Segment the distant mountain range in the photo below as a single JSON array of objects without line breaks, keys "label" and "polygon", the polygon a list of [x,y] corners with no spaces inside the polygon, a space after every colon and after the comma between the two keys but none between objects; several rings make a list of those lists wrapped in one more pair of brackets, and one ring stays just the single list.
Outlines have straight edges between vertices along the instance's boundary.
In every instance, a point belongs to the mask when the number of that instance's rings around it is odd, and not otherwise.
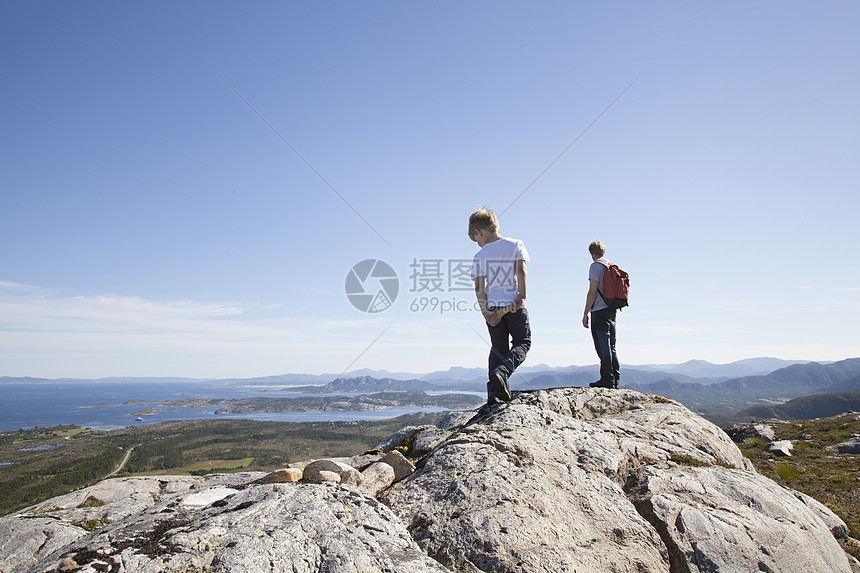
[{"label": "distant mountain range", "polygon": [[[701,414],[708,416],[733,416],[745,409],[755,406],[790,407],[786,403],[795,398],[817,394],[832,395],[860,390],[860,357],[829,363],[789,361],[772,358],[754,358],[721,365],[695,360],[676,365],[622,366],[622,387],[672,398]],[[0,383],[144,382],[198,381],[213,385],[237,385],[287,387],[294,391],[333,394],[343,393],[402,392],[473,392],[482,393],[486,391],[486,369],[454,367],[447,370],[421,375],[362,370],[341,377],[328,374],[315,375],[291,374],[242,379],[136,378],[108,378],[96,380],[1,377]],[[598,377],[597,366],[551,367],[544,365],[519,368],[510,381],[512,390],[531,390],[557,387],[586,386]],[[821,401],[844,399],[835,397],[815,399]],[[765,411],[755,410],[757,417]]]},{"label": "distant mountain range", "polygon": [[795,398],[781,405],[759,405],[750,407],[738,412],[737,417],[755,419],[759,420],[773,418],[788,420],[823,418],[834,416],[849,411],[860,411],[860,390],[849,392],[817,394]]},{"label": "distant mountain range", "polygon": [[678,374],[683,374],[692,378],[731,378],[755,375],[763,375],[796,364],[808,363],[811,361],[792,361],[773,358],[761,357],[741,360],[726,364],[715,364],[702,360],[691,360],[678,365],[649,365],[632,367],[641,370],[655,370]]},{"label": "distant mountain range", "polygon": [[731,414],[761,402],[776,403],[784,402],[799,396],[857,389],[860,376],[860,357],[827,364],[813,363],[792,365],[764,375],[739,377],[706,385],[696,382],[680,381],[671,376],[655,382],[646,384],[623,384],[626,387],[648,393],[658,394],[678,400],[697,412],[705,414]]},{"label": "distant mountain range", "polygon": [[[261,377],[216,379],[211,378],[159,377],[112,377],[95,379],[63,378],[54,379],[31,377],[0,377],[0,383],[89,382],[179,382],[202,381],[224,384],[273,385],[314,385],[327,384],[338,378],[354,378],[369,377],[379,379],[408,380],[422,380],[438,386],[459,382],[485,383],[487,374],[485,367],[466,368],[462,367],[452,367],[447,370],[423,374],[364,369],[349,372],[342,375],[326,373],[322,374],[309,374],[291,373]],[[646,372],[659,372],[677,377],[684,381],[694,380],[707,384],[712,382],[741,376],[762,375],[795,364],[806,363],[810,361],[793,361],[765,357],[747,359],[725,364],[715,364],[702,360],[693,360],[680,364],[652,365],[622,365],[623,377],[637,383],[657,379],[652,375],[639,374]],[[596,370],[596,366],[574,366],[553,367],[545,364],[521,366],[517,371],[517,375],[528,381],[541,376],[571,374],[577,379],[585,373],[591,377]]]}]

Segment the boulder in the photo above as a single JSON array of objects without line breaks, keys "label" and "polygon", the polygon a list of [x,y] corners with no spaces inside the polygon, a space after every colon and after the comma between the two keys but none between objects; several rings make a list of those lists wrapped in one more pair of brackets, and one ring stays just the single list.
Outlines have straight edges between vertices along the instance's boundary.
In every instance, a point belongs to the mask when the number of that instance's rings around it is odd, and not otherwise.
[{"label": "boulder", "polygon": [[747,424],[736,424],[730,427],[725,430],[735,442],[741,443],[750,438],[757,438],[765,440],[769,442],[775,440],[775,434],[772,426],[764,424]]},{"label": "boulder", "polygon": [[669,551],[670,563],[678,570],[702,571],[850,571],[850,565],[827,525],[799,499],[773,481],[754,473],[712,466],[708,467],[681,467],[665,469],[646,467],[639,471],[630,486],[634,494],[632,498],[640,511],[658,530]]},{"label": "boulder", "polygon": [[[323,483],[327,482],[336,484],[341,482],[341,475],[337,472],[325,470],[321,470],[315,474],[313,481],[309,480],[312,483]],[[347,469],[343,471],[346,473]]]},{"label": "boulder", "polygon": [[429,425],[425,425],[421,426],[409,426],[402,429],[391,436],[372,449],[380,450],[385,453],[389,452],[395,448],[414,438],[419,433],[424,430],[435,428],[435,426]]},{"label": "boulder", "polygon": [[395,482],[395,471],[392,466],[384,462],[380,461],[371,465],[362,471],[362,480],[358,487],[359,491],[371,497],[375,497]]},{"label": "boulder", "polygon": [[373,463],[379,461],[383,458],[384,454],[380,453],[365,453],[351,458],[349,465],[361,471]]},{"label": "boulder", "polygon": [[[517,571],[522,573],[552,571],[666,572],[671,571],[800,571],[795,563],[821,565],[807,570],[850,571],[848,560],[831,532],[831,525],[790,492],[756,473],[725,432],[672,400],[626,390],[604,391],[587,388],[567,388],[520,393],[509,405],[483,408],[477,418],[429,455],[419,471],[379,495],[401,517],[420,546],[442,564],[458,571]],[[822,506],[835,525],[840,520]]]},{"label": "boulder", "polygon": [[339,483],[356,487],[360,485],[362,481],[362,474],[356,468],[351,467],[339,473]]},{"label": "boulder", "polygon": [[302,479],[303,475],[303,470],[296,468],[283,468],[285,469],[276,470],[265,476],[262,481],[266,483],[289,483],[296,482]]},{"label": "boulder", "polygon": [[222,500],[238,492],[240,490],[226,487],[213,487],[200,490],[183,497],[181,503],[186,506],[207,506]]},{"label": "boulder", "polygon": [[464,411],[453,411],[448,413],[441,419],[437,425],[438,428],[444,430],[454,430],[463,426],[476,415],[476,411],[472,410],[468,410]]},{"label": "boulder", "polygon": [[451,431],[438,428],[430,428],[417,434],[414,440],[412,450],[417,455],[428,452],[451,435]]},{"label": "boulder", "polygon": [[0,519],[0,571],[23,571],[34,565],[56,550],[87,535],[90,531],[121,520],[133,520],[163,500],[174,500],[174,504],[181,504],[183,499],[190,499],[189,509],[201,507],[196,504],[209,489],[219,490],[215,498],[222,499],[236,490],[224,491],[240,483],[244,485],[266,476],[261,472],[243,472],[236,474],[208,476],[204,478],[184,476],[164,476],[109,479],[69,494],[51,499]]},{"label": "boulder", "polygon": [[416,469],[414,465],[397,450],[387,453],[382,460],[385,464],[391,465],[395,472],[395,481],[399,481],[412,474]]},{"label": "boulder", "polygon": [[849,530],[845,523],[824,505],[808,495],[795,490],[788,490],[812,511],[829,527],[831,532],[834,537],[841,540],[848,539],[849,535]]},{"label": "boulder", "polygon": [[793,443],[789,440],[780,440],[769,444],[765,447],[765,451],[774,455],[778,456],[791,457],[791,451],[793,448]]},{"label": "boulder", "polygon": [[[65,565],[66,570],[145,572],[174,571],[239,571],[253,573],[288,571],[301,573],[334,572],[395,572],[404,573],[449,571],[422,553],[401,523],[382,503],[345,488],[298,483],[251,486],[228,498],[204,507],[194,507],[168,499],[151,507],[133,519],[115,522],[56,549],[42,559],[27,564],[31,571],[57,571]],[[6,561],[3,571],[21,571],[24,567],[9,567]]]},{"label": "boulder", "polygon": [[329,459],[322,459],[312,461],[305,466],[302,473],[302,480],[312,483],[321,483],[324,481],[333,481],[330,475],[325,475],[321,472],[325,472],[336,475],[339,482],[341,473],[352,467],[342,462]]},{"label": "boulder", "polygon": [[839,453],[856,454],[860,453],[860,440],[855,439],[848,441],[839,443],[834,445],[829,446],[828,445],[826,449],[833,452]]}]

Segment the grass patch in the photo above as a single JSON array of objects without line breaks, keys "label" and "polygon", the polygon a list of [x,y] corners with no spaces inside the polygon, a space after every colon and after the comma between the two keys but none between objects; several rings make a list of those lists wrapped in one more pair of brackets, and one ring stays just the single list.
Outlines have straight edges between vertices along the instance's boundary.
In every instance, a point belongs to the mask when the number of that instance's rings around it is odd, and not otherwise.
[{"label": "grass patch", "polygon": [[746,438],[743,442],[743,445],[749,448],[763,448],[771,442],[763,438],[757,437]]},{"label": "grass patch", "polygon": [[676,454],[669,457],[670,461],[674,462],[680,465],[691,467],[706,467],[712,465],[702,461],[695,458],[691,456],[685,455],[680,455]]},{"label": "grass patch", "polygon": [[811,447],[809,443],[802,441],[793,443],[793,450],[795,454],[801,454],[807,451]]},{"label": "grass patch", "polygon": [[101,528],[113,522],[107,519],[92,519],[88,520],[75,521],[71,524],[82,528],[89,532],[91,532]]},{"label": "grass patch", "polygon": [[253,456],[238,460],[217,460],[206,462],[200,462],[186,469],[179,470],[186,471],[191,475],[206,475],[212,473],[228,473],[240,469],[247,468],[254,460]]},{"label": "grass patch", "polygon": [[79,508],[90,508],[101,507],[105,505],[103,501],[96,498],[92,496],[88,496],[82,503],[77,506]]},{"label": "grass patch", "polygon": [[800,475],[800,471],[797,467],[790,463],[776,463],[774,466],[774,471],[781,479],[788,481],[795,480]]},{"label": "grass patch", "polygon": [[86,428],[72,428],[67,430],[63,430],[55,432],[58,436],[65,437],[73,437],[80,434],[85,433],[91,431]]},{"label": "grass patch", "polygon": [[[206,475],[212,473],[227,473],[246,468],[254,462],[254,456],[245,458],[232,460],[230,459],[206,460],[170,469],[169,473],[173,475]],[[145,472],[136,472],[132,475],[139,476],[164,475],[165,471],[147,471]]]},{"label": "grass patch", "polygon": [[[846,414],[829,418],[789,421],[770,424],[774,430],[776,440],[791,440],[794,445],[791,458],[787,461],[777,459],[771,454],[763,451],[768,442],[758,439],[749,439],[738,445],[745,457],[750,459],[758,472],[782,485],[805,493],[827,506],[845,522],[852,538],[860,539],[860,456],[853,454],[838,454],[828,451],[825,447],[848,440],[851,434],[860,433],[860,420],[854,421],[855,414]],[[860,547],[843,543],[843,548],[860,560]],[[797,440],[801,434],[809,436],[810,440]]]},{"label": "grass patch", "polygon": [[251,457],[234,460],[213,460],[192,464],[181,469],[189,472],[194,471],[220,469],[233,470],[247,467],[253,462],[255,458]]}]

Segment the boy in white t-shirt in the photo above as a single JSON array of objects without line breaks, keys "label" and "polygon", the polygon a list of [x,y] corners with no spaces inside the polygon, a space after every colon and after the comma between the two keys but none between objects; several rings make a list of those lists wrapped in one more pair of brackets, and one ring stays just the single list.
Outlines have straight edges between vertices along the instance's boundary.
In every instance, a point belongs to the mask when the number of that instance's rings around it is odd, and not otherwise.
[{"label": "boy in white t-shirt", "polygon": [[[491,342],[489,358],[488,403],[509,402],[511,398],[508,380],[515,370],[525,359],[531,344],[531,336],[527,311],[525,307],[527,282],[526,265],[530,259],[522,241],[501,237],[497,215],[490,210],[480,209],[469,217],[469,237],[482,248],[474,257],[471,275],[474,281],[477,300],[483,316],[488,323]],[[496,325],[490,323],[496,310],[513,305],[513,310],[505,314]]]}]

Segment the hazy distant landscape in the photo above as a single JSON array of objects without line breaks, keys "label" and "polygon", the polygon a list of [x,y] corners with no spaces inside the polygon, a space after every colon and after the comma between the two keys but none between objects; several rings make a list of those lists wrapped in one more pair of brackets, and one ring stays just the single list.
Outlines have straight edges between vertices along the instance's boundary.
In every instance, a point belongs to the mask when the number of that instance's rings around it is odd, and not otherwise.
[{"label": "hazy distant landscape", "polygon": [[[389,409],[392,417],[405,413],[401,408],[448,410],[475,408],[484,401],[487,374],[483,368],[456,368],[423,374],[369,370],[354,371],[342,377],[327,374],[313,375],[295,373],[246,379],[128,378],[108,378],[95,380],[1,377],[0,383],[25,390],[32,387],[35,391],[47,384],[55,384],[70,392],[79,384],[114,384],[128,392],[138,384],[142,395],[127,396],[120,402],[92,402],[85,404],[95,410],[134,406],[122,415],[140,417],[139,421],[165,421],[150,417],[160,414],[169,418],[170,412],[179,419],[192,419],[195,411],[203,417],[288,412],[315,413],[317,419],[326,419],[325,412],[341,414],[327,419],[364,419],[362,413],[374,412],[374,419],[383,419]],[[792,361],[769,358],[753,358],[727,364],[717,364],[696,360],[674,365],[623,365],[621,385],[626,388],[676,399],[694,411],[724,426],[736,420],[786,416],[797,418],[827,416],[850,410],[860,410],[860,357],[828,363]],[[597,365],[554,367],[537,365],[521,367],[510,380],[512,390],[521,391],[570,386],[586,386],[598,377]],[[164,392],[156,397],[148,384],[156,384]],[[31,405],[35,410],[42,406],[35,399]],[[175,397],[166,397],[181,388]],[[70,422],[56,419],[57,424]]]}]

